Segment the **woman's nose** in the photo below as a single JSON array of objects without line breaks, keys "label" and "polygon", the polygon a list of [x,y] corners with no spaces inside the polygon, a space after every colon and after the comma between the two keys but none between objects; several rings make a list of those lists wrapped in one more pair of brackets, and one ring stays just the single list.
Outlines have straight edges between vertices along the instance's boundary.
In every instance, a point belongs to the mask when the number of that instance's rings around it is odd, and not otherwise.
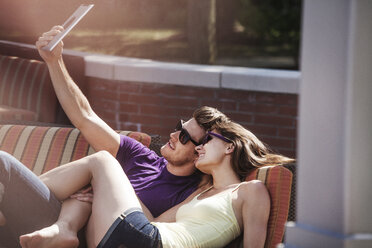
[{"label": "woman's nose", "polygon": [[203,145],[201,144],[197,146],[196,145],[195,149],[198,153],[202,148]]}]

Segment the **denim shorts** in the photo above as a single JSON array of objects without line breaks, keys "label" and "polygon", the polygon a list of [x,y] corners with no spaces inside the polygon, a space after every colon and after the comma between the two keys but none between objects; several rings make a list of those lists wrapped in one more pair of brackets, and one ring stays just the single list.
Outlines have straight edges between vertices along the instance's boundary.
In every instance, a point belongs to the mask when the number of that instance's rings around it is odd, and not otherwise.
[{"label": "denim shorts", "polygon": [[111,226],[97,247],[98,248],[119,248],[117,247],[134,248],[162,248],[161,236],[157,227],[151,224],[144,214],[140,209],[135,208],[133,209],[129,209],[120,216],[115,221]]}]

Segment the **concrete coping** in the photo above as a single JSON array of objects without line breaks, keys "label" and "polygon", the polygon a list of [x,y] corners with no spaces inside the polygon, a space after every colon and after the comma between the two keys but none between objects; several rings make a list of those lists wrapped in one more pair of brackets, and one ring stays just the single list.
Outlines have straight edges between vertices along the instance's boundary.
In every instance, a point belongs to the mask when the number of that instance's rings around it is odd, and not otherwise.
[{"label": "concrete coping", "polygon": [[301,73],[298,71],[248,68],[240,67],[200,65],[179,63],[161,62],[151,60],[93,54],[87,54],[84,56],[85,62],[86,76],[112,80],[167,84],[215,88],[223,88],[241,90],[260,91],[282,93],[298,94]]},{"label": "concrete coping", "polygon": [[[65,49],[64,54],[83,57],[85,62],[85,76],[105,79],[110,80],[155,83],[216,88],[223,88],[241,90],[260,91],[278,93],[283,93],[298,94],[301,75],[299,71],[250,68],[242,67],[201,65],[178,63],[162,62],[146,59],[142,59],[114,56],[89,53],[76,51]],[[35,49],[35,45],[29,45],[15,42],[1,41],[10,44],[16,44]]]}]

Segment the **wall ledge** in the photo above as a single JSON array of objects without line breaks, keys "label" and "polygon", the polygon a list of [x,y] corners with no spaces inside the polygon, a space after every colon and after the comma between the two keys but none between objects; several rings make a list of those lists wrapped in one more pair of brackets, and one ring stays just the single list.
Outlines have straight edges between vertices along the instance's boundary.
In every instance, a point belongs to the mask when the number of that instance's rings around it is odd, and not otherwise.
[{"label": "wall ledge", "polygon": [[[261,69],[241,67],[200,65],[179,63],[162,62],[146,59],[142,59],[96,54],[65,49],[63,54],[75,56],[83,57],[85,62],[85,76],[110,80],[165,84],[229,89],[280,93],[299,94],[299,88],[301,76],[301,72],[297,71],[268,69]],[[36,49],[34,45],[20,43],[0,40],[0,43]]]},{"label": "wall ledge", "polygon": [[103,55],[89,54],[84,56],[86,64],[86,76],[112,80],[154,83],[215,88],[221,88],[241,90],[262,91],[266,92],[283,93],[298,94],[301,74],[299,71],[248,68],[242,67],[220,66],[199,65],[178,63],[161,62],[145,59],[140,59]]}]

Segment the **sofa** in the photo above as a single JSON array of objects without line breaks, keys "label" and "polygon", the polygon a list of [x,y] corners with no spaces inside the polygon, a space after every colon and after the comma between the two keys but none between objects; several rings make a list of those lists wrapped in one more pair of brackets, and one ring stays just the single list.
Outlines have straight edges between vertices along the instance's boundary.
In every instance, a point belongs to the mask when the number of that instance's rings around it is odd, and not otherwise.
[{"label": "sofa", "polygon": [[11,56],[0,55],[0,121],[31,121],[52,123],[56,121],[57,105],[57,98],[54,91],[46,64],[38,60],[28,59]]},{"label": "sofa", "polygon": [[[39,175],[58,166],[83,157],[95,152],[93,148],[89,145],[78,129],[70,127],[37,126],[23,125],[0,125],[0,149],[13,155],[30,169],[37,175]],[[271,210],[268,225],[265,248],[273,248],[282,242],[284,233],[284,226],[287,220],[290,203],[290,199],[292,182],[292,172],[283,166],[269,166],[255,170],[247,176],[246,180],[258,179],[264,182],[270,194],[271,202]],[[137,140],[157,152],[159,152],[159,141],[158,137],[139,132],[123,131],[118,132],[124,135],[127,135]],[[242,247],[242,235],[228,245],[229,248]]]},{"label": "sofa", "polygon": [[[32,122],[37,123],[49,123],[63,125],[72,125],[63,110],[58,101],[54,91],[47,67],[40,56],[35,46],[26,44],[8,41],[0,40],[0,123],[28,123]],[[83,57],[73,54],[64,54],[64,62],[72,78],[77,82],[80,89],[86,94],[87,90],[85,83],[85,63]]]}]

